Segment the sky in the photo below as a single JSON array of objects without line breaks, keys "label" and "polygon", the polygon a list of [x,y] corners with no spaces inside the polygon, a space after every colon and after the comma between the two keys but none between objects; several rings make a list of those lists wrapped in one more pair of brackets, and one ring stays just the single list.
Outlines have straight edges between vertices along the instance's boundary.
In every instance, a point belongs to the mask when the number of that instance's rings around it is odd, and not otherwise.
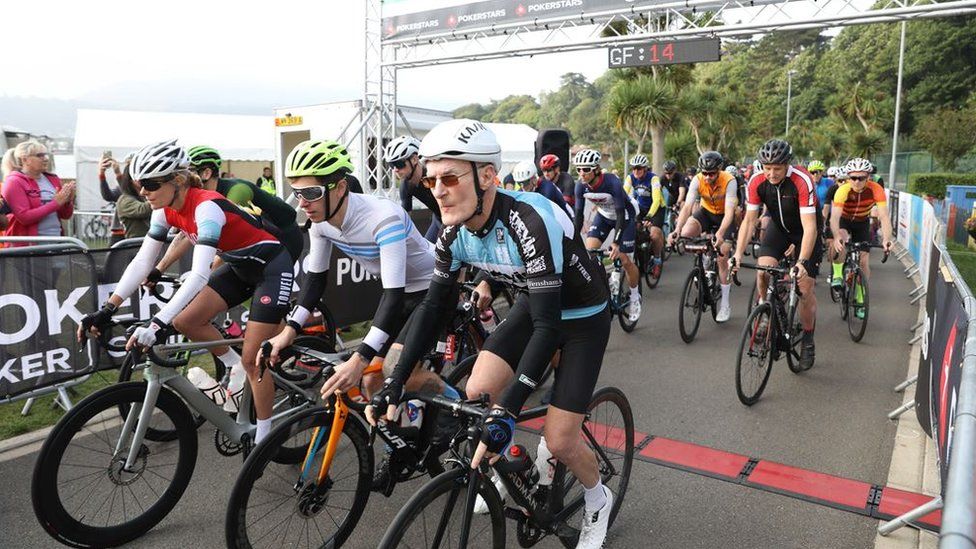
[{"label": "sky", "polygon": [[[364,74],[363,1],[223,0],[140,2],[114,0],[80,1],[51,0],[43,2],[6,2],[4,8],[3,40],[7,46],[8,67],[21,66],[0,81],[0,96],[27,96],[88,101],[123,106],[174,110],[190,104],[240,105],[242,112],[262,108],[355,99],[360,98]],[[605,48],[587,51],[398,71],[399,103],[408,105],[449,110],[472,101],[485,102],[512,94],[535,94],[557,87],[561,73],[580,72],[591,80],[606,71],[607,57]]]}]

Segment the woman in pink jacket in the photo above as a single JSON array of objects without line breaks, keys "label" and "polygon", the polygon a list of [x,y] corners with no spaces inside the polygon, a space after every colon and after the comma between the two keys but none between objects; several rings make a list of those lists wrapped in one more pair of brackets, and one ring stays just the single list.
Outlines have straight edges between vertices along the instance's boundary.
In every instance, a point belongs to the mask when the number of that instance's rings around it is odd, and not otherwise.
[{"label": "woman in pink jacket", "polygon": [[71,182],[63,185],[56,175],[46,171],[49,164],[49,154],[43,144],[33,140],[19,144],[4,155],[4,167],[11,169],[5,176],[2,188],[2,196],[10,210],[9,225],[4,232],[4,236],[62,236],[61,219],[69,219],[73,213],[73,202],[75,194],[75,184]]}]

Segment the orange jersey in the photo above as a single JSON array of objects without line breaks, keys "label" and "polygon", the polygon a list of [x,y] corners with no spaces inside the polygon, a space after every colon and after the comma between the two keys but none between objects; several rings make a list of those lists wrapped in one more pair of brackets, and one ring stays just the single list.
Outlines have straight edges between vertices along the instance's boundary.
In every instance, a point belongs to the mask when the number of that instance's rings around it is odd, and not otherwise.
[{"label": "orange jersey", "polygon": [[[709,185],[701,174],[697,174],[690,185],[689,200],[693,200],[696,195],[700,197],[700,203],[703,208],[712,213],[718,215],[723,215],[725,211],[726,198],[730,198],[735,201],[737,184],[736,179],[730,174],[724,171],[720,171],[714,185]],[[694,191],[693,195],[690,191]]]},{"label": "orange jersey", "polygon": [[842,218],[854,221],[865,221],[870,215],[871,209],[876,205],[881,206],[886,205],[886,197],[884,189],[877,182],[869,180],[860,192],[854,190],[851,182],[840,185],[834,195],[833,208],[842,208]]}]

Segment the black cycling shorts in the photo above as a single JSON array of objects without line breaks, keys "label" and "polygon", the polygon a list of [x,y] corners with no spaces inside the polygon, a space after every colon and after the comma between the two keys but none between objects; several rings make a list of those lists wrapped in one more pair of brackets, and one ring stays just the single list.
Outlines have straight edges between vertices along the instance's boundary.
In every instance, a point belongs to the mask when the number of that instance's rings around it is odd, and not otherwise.
[{"label": "black cycling shorts", "polygon": [[227,263],[222,264],[211,274],[208,284],[226,303],[230,308],[238,305],[251,298],[248,318],[257,322],[278,324],[286,317],[291,307],[290,301],[294,278],[292,257],[285,248],[281,247],[279,252],[261,268],[255,263],[250,263],[246,266],[237,266]]},{"label": "black cycling shorts", "polygon": [[662,206],[658,208],[657,212],[651,217],[649,219],[645,218],[647,212],[642,212],[639,219],[646,220],[650,221],[652,225],[659,228],[663,228],[665,216],[666,208]]},{"label": "black cycling shorts", "polygon": [[[724,218],[724,214],[716,214],[709,211],[703,207],[699,207],[693,214],[692,217],[697,220],[702,230],[702,234],[715,234],[721,226],[722,222]],[[736,239],[737,228],[734,222],[729,226],[723,239],[734,242]]]},{"label": "black cycling shorts", "polygon": [[[580,319],[562,320],[560,325],[561,331],[558,348],[562,350],[559,364],[556,369],[551,404],[559,409],[582,414],[586,412],[598,379],[610,333],[611,317],[609,307],[605,307],[600,313]],[[491,352],[504,359],[514,372],[533,331],[527,295],[523,294],[515,302],[507,315],[486,341],[483,350]]]},{"label": "black cycling shorts", "polygon": [[852,242],[872,242],[870,220],[866,219],[862,221],[857,221],[841,218],[840,223],[840,228],[847,231],[850,236]]},{"label": "black cycling shorts", "polygon": [[[796,235],[784,233],[776,222],[770,222],[766,229],[760,245],[758,257],[773,257],[778,261],[782,259],[790,245],[794,245],[798,255],[802,242],[802,235]],[[823,242],[818,233],[811,259],[814,268],[808,270],[807,274],[814,277],[819,276],[819,268],[823,253]]]}]

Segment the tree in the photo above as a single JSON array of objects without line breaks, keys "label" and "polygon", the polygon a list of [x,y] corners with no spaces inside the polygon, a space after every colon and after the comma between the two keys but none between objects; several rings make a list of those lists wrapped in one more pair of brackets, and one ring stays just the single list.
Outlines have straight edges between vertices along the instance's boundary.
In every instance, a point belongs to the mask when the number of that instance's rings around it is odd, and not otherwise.
[{"label": "tree", "polygon": [[976,114],[974,109],[959,109],[945,108],[923,118],[915,134],[916,138],[921,142],[943,168],[950,171],[954,169],[959,159],[976,147]]},{"label": "tree", "polygon": [[455,118],[467,118],[477,120],[483,120],[489,112],[485,107],[477,103],[472,103],[457,108],[452,113]]},{"label": "tree", "polygon": [[650,136],[652,148],[652,166],[655,171],[661,171],[664,155],[665,130],[671,126],[676,119],[679,109],[676,91],[671,84],[659,81],[646,75],[642,75],[633,80],[621,80],[612,88],[607,99],[607,114],[615,127],[627,133],[637,144],[637,152],[642,152],[645,140]]}]

